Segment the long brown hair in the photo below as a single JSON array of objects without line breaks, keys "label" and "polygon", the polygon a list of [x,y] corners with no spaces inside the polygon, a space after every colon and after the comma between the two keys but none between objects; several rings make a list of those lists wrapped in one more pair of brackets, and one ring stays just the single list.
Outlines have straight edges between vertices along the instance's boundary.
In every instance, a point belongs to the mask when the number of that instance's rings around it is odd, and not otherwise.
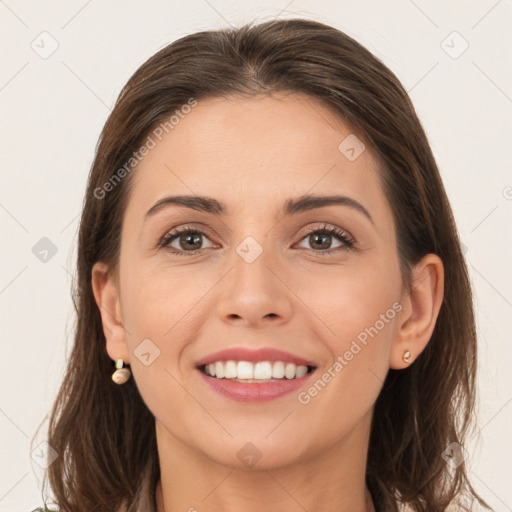
[{"label": "long brown hair", "polygon": [[456,467],[446,463],[443,453],[452,442],[462,445],[473,425],[475,395],[476,339],[471,287],[452,213],[428,140],[406,91],[393,73],[364,47],[339,30],[314,21],[295,19],[245,25],[241,28],[199,32],[180,39],[160,50],[138,69],[123,88],[101,134],[89,178],[79,230],[75,309],[77,313],[75,340],[63,383],[51,413],[48,442],[60,455],[46,472],[57,504],[66,512],[114,511],[125,505],[127,510],[136,510],[144,474],[155,484],[160,475],[153,417],[140,396],[133,378],[122,387],[111,382],[112,362],[108,355],[98,307],[92,294],[91,271],[95,262],[102,261],[114,270],[118,261],[122,220],[135,168],[126,172],[120,180],[111,180],[141,146],[153,128],[189,102],[218,96],[269,94],[276,91],[298,92],[323,101],[355,130],[365,136],[383,165],[381,176],[385,193],[392,207],[397,233],[397,248],[405,282],[411,286],[411,268],[424,254],[435,253],[443,260],[445,272],[445,295],[433,335],[425,350],[407,370],[390,370],[375,405],[367,464],[367,484],[378,510],[397,511],[397,502],[406,503],[416,511],[443,511],[454,498],[463,494],[484,505],[469,483],[464,462]]}]

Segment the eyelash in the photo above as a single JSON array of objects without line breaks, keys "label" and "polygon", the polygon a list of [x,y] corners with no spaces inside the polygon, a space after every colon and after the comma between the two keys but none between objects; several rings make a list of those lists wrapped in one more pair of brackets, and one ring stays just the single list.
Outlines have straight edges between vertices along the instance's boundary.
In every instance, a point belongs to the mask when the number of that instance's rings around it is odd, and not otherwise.
[{"label": "eyelash", "polygon": [[[307,250],[323,256],[328,256],[340,250],[349,250],[355,248],[355,243],[348,233],[338,228],[326,225],[321,228],[314,228],[308,231],[299,241],[300,242],[313,234],[320,233],[334,236],[340,240],[344,245],[333,249],[320,250],[308,249]],[[179,251],[168,247],[171,242],[182,235],[187,234],[199,234],[208,237],[208,234],[201,229],[189,227],[185,227],[185,228],[174,230],[165,234],[160,240],[157,245],[157,249],[166,248],[173,254],[180,256],[189,256],[196,255],[204,249],[199,249],[195,251]]]}]

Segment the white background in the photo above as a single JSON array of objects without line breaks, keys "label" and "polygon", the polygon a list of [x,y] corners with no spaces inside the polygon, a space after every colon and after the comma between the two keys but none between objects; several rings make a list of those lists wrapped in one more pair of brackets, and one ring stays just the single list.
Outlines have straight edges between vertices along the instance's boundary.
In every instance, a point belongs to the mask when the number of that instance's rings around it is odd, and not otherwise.
[{"label": "white background", "polygon": [[[391,68],[409,91],[437,159],[456,216],[474,286],[479,340],[479,437],[467,446],[472,462],[471,478],[476,488],[498,512],[512,510],[512,444],[510,430],[512,415],[511,343],[508,321],[512,318],[512,281],[511,277],[512,159],[512,4],[511,0],[474,1],[416,0],[370,1],[280,0],[235,2],[226,0],[156,1],[67,0],[48,3],[0,1],[0,224],[1,228],[0,301],[1,329],[0,376],[0,512],[27,512],[42,504],[39,488],[43,471],[31,457],[31,450],[45,439],[46,423],[31,446],[35,431],[48,412],[55,397],[72,340],[74,313],[70,296],[76,255],[76,234],[86,180],[99,133],[122,86],[141,63],[170,41],[195,31],[238,25],[254,19],[305,17],[333,25],[359,40]],[[32,253],[33,246],[43,237],[48,237],[59,251],[44,264]],[[459,53],[465,42],[451,32],[457,31],[470,46],[456,59],[444,50]],[[43,59],[34,49],[47,53],[53,44],[59,44],[55,52]]]}]

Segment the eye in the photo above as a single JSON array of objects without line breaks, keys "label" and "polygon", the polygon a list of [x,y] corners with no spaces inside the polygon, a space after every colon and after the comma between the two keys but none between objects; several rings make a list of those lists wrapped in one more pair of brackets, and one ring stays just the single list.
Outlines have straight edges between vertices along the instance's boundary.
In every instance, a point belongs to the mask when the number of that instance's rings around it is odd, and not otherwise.
[{"label": "eye", "polygon": [[[306,236],[301,240],[309,243],[313,251],[322,255],[329,254],[340,250],[354,248],[354,241],[348,233],[341,229],[336,227],[324,225],[322,228],[317,228],[310,230]],[[337,238],[340,242],[337,247],[332,248],[332,239]]]},{"label": "eye", "polygon": [[[311,247],[309,250],[321,255],[328,255],[341,250],[346,250],[354,247],[355,243],[351,236],[345,231],[336,227],[325,225],[323,227],[311,229],[300,241],[310,243]],[[187,227],[173,230],[164,235],[158,244],[158,248],[165,248],[172,253],[180,256],[193,255],[200,253],[203,249],[208,248],[204,246],[202,238],[210,240],[205,232],[198,228]],[[332,243],[333,237],[339,241],[338,245],[333,248]],[[213,247],[213,244],[208,247]]]},{"label": "eye", "polygon": [[196,254],[206,247],[204,247],[201,238],[204,237],[208,239],[206,233],[197,228],[186,227],[186,228],[174,230],[166,234],[161,240],[158,245],[160,248],[167,247],[173,254],[182,255],[192,255]]}]

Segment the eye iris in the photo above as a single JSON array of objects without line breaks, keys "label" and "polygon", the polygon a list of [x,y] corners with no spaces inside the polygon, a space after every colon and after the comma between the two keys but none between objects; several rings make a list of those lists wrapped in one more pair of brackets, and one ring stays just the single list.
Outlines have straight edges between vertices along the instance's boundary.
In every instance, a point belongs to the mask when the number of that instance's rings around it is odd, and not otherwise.
[{"label": "eye iris", "polygon": [[331,245],[331,235],[327,234],[314,234],[310,236],[310,241],[314,241],[312,242],[312,246],[313,248],[318,241],[321,245],[316,248],[324,249],[328,249]]},{"label": "eye iris", "polygon": [[[180,237],[180,244],[182,247],[192,249],[192,250],[199,249],[201,244],[201,235],[199,234],[185,234],[181,236]],[[193,247],[194,244],[197,244],[197,247]]]}]

